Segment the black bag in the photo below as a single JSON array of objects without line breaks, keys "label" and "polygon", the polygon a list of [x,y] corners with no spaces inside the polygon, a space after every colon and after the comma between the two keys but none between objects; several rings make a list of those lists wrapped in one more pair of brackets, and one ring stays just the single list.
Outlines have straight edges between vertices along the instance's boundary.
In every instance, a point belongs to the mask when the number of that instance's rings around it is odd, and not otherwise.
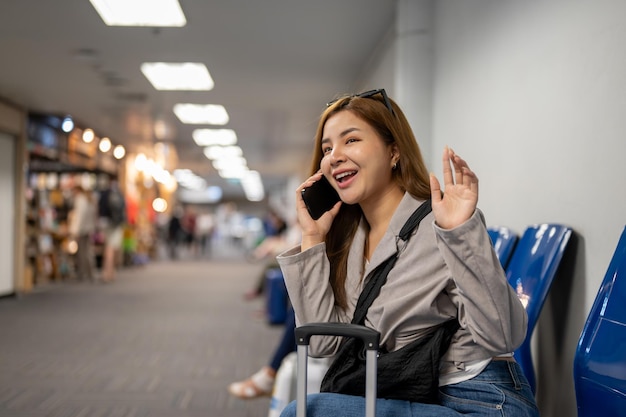
[{"label": "black bag", "polygon": [[[378,375],[377,398],[398,399],[423,403],[438,403],[439,366],[441,358],[448,348],[453,335],[460,326],[456,318],[436,327],[432,332],[393,352],[380,351],[378,359]],[[361,340],[351,338],[344,341],[323,380],[321,386],[321,392],[329,392],[365,396],[365,350]],[[397,253],[376,268],[372,273],[358,300],[352,323],[363,325],[369,307],[378,295],[397,259]],[[400,237],[403,241],[407,241],[421,220],[432,210],[429,199],[415,211],[401,230]]]},{"label": "black bag", "polygon": [[101,192],[100,198],[98,204],[99,212],[99,216],[108,219],[110,225],[114,227],[118,226],[126,221],[125,206],[124,196],[118,190],[108,189]]}]

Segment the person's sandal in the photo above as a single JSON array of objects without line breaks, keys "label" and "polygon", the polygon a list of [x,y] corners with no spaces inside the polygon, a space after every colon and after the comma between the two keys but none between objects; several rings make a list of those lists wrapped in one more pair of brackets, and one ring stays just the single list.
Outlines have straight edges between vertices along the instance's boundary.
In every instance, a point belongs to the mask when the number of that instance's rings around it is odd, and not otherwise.
[{"label": "person's sandal", "polygon": [[252,399],[265,396],[271,396],[275,379],[275,371],[268,367],[263,367],[263,368],[244,381],[236,382],[229,385],[228,390],[232,395],[242,399]]}]

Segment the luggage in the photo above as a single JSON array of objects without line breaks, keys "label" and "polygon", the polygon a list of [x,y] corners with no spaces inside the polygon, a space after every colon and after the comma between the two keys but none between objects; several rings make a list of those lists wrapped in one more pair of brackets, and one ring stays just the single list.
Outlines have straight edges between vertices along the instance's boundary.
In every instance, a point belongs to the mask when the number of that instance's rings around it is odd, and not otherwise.
[{"label": "luggage", "polygon": [[[297,352],[292,352],[284,358],[277,372],[269,410],[268,417],[279,417],[283,409],[292,401],[296,399],[297,377]],[[331,363],[331,358],[316,358],[308,357],[307,376],[307,394],[319,393],[322,380]]]},{"label": "luggage", "polygon": [[295,332],[297,348],[297,389],[296,402],[297,417],[306,417],[307,379],[308,381],[307,369],[308,347],[312,335],[330,335],[346,337],[355,337],[362,340],[366,348],[366,360],[365,411],[366,417],[375,417],[375,413],[377,390],[377,359],[380,337],[380,333],[373,329],[360,325],[340,323],[311,323],[296,328]]},{"label": "luggage", "polygon": [[266,283],[266,299],[267,321],[272,325],[285,323],[287,315],[287,311],[289,303],[288,295],[281,269],[279,268],[268,269],[265,275]]}]

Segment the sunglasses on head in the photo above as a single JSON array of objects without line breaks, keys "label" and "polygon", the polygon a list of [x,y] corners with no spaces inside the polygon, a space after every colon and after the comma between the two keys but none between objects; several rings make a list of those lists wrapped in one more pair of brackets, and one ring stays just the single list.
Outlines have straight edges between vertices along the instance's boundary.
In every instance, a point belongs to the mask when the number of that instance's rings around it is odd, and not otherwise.
[{"label": "sunglasses on head", "polygon": [[[348,97],[370,98],[378,94],[381,94],[385,105],[392,115],[395,115],[389,99],[386,93],[385,89],[374,89],[376,90],[371,90],[357,94],[355,94]],[[342,98],[333,100],[327,103],[327,107],[330,106]]]}]

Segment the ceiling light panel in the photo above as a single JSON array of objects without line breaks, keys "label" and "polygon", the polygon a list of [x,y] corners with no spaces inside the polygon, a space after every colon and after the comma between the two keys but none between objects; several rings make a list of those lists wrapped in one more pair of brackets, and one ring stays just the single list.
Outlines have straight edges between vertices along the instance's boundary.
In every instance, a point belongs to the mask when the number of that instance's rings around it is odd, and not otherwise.
[{"label": "ceiling light panel", "polygon": [[212,163],[213,167],[217,170],[225,170],[237,168],[237,169],[241,168],[245,168],[247,171],[247,162],[245,158],[241,157],[227,157],[225,158],[221,158],[217,160],[213,160]]},{"label": "ceiling light panel", "polygon": [[202,63],[171,63],[156,62],[152,63],[143,63],[141,66],[141,71],[151,83],[155,89],[165,91],[173,91],[177,90],[190,91],[207,91],[213,89],[214,83],[206,66]]},{"label": "ceiling light panel", "polygon": [[89,0],[107,26],[138,26],[161,27],[181,27],[186,25],[186,19],[178,0]]},{"label": "ceiling light panel", "polygon": [[203,152],[208,159],[215,160],[224,158],[244,156],[242,150],[239,146],[229,146],[225,147],[219,146],[210,146],[204,148]]},{"label": "ceiling light panel", "polygon": [[197,129],[192,132],[192,136],[196,144],[203,147],[216,145],[225,146],[235,145],[237,142],[237,137],[235,131],[231,129]]},{"label": "ceiling light panel", "polygon": [[189,124],[199,124],[220,125],[224,125],[228,123],[229,117],[225,109],[222,105],[208,104],[203,105],[199,104],[183,103],[179,103],[174,106],[173,111],[182,123]]}]

